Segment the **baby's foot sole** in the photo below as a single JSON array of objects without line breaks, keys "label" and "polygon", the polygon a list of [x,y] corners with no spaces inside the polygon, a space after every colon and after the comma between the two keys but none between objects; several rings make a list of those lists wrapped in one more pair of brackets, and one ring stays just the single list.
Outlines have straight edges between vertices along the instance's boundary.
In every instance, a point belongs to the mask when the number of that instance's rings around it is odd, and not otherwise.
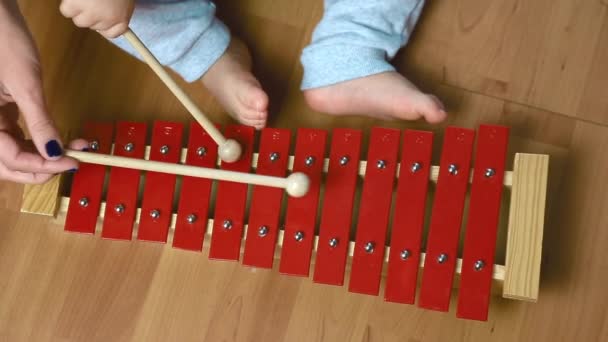
[{"label": "baby's foot sole", "polygon": [[423,118],[430,123],[437,123],[443,121],[447,115],[441,102],[433,95],[423,93],[404,77],[396,72],[387,72],[343,82],[329,86],[305,90],[304,95],[309,106],[315,110],[323,113],[335,115],[362,115],[385,119],[392,119],[415,120]]}]

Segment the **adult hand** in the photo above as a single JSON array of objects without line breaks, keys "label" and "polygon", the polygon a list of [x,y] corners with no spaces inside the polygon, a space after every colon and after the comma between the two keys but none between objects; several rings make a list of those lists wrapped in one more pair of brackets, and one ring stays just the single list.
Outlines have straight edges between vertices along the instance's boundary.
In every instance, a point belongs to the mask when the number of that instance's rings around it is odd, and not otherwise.
[{"label": "adult hand", "polygon": [[[24,183],[42,183],[50,179],[54,174],[77,168],[78,163],[73,159],[63,157],[63,147],[57,130],[47,111],[40,76],[40,66],[36,49],[15,1],[0,1],[0,63],[0,179]],[[18,108],[23,114],[24,121],[35,146],[28,144],[18,123]],[[80,140],[73,143],[72,148],[86,148],[86,142]]]}]

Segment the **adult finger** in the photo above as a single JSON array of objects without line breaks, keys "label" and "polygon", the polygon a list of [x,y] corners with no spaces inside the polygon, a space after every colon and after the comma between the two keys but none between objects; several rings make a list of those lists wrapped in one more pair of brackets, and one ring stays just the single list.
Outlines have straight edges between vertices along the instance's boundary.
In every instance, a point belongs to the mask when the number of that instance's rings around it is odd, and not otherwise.
[{"label": "adult finger", "polygon": [[10,90],[11,94],[20,110],[23,114],[24,120],[36,147],[40,154],[45,158],[51,160],[57,160],[63,153],[61,141],[57,130],[51,118],[48,114],[44,98],[41,79],[33,67],[29,72],[22,73],[21,78],[18,82],[14,82],[15,86]]},{"label": "adult finger", "polygon": [[12,97],[4,87],[0,83],[0,106],[2,106],[7,103],[9,102],[13,102],[14,101]]},{"label": "adult finger", "polygon": [[83,151],[89,148],[89,143],[87,140],[83,139],[74,139],[76,140],[72,140],[69,144],[69,148],[73,150]]},{"label": "adult finger", "polygon": [[53,174],[35,173],[27,172],[13,171],[9,169],[0,162],[0,179],[6,180],[8,181],[26,184],[41,184],[46,182],[51,179],[54,175]]},{"label": "adult finger", "polygon": [[5,132],[0,132],[0,145],[2,148],[0,151],[0,161],[8,170],[15,171],[52,174],[64,172],[78,167],[78,162],[70,158],[62,158],[58,160],[48,160],[36,153],[32,153],[22,149],[13,136]]},{"label": "adult finger", "polygon": [[[16,119],[12,118],[12,113],[8,112],[4,112],[0,109],[0,131],[4,132],[8,134],[13,137],[17,141],[21,141],[25,140],[25,135],[22,129],[19,125]],[[17,114],[18,117],[18,113]]]}]

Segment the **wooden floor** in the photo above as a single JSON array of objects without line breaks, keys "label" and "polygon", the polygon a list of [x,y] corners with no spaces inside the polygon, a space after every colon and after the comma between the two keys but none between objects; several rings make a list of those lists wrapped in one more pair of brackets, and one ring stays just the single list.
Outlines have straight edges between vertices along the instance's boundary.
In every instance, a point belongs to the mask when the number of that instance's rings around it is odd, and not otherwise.
[{"label": "wooden floor", "polygon": [[[409,47],[394,60],[400,70],[427,91],[436,93],[449,106],[450,118],[444,125],[433,127],[420,123],[389,123],[360,118],[326,116],[308,109],[298,88],[302,73],[298,58],[322,12],[322,0],[218,1],[222,18],[251,46],[255,60],[255,71],[272,97],[273,127],[354,127],[366,130],[373,126],[429,128],[441,136],[446,124],[475,128],[480,122],[511,125],[510,164],[515,152],[550,153],[551,162],[540,297],[536,305],[494,298],[487,324],[456,319],[453,311],[447,314],[422,310],[415,307],[385,303],[382,298],[349,294],[345,288],[320,286],[307,279],[279,276],[277,271],[252,270],[235,263],[209,262],[206,255],[178,251],[163,245],[108,242],[95,237],[66,234],[59,225],[47,218],[18,214],[22,186],[0,182],[0,340],[9,341],[391,341],[608,341],[608,256],[608,185],[608,0],[453,0],[429,1]],[[99,119],[190,121],[189,116],[144,64],[136,62],[91,32],[76,29],[58,15],[54,1],[23,0],[22,5],[40,48],[49,105],[64,134],[74,137],[82,120]],[[199,84],[186,88],[217,123],[230,122],[220,108]]]}]

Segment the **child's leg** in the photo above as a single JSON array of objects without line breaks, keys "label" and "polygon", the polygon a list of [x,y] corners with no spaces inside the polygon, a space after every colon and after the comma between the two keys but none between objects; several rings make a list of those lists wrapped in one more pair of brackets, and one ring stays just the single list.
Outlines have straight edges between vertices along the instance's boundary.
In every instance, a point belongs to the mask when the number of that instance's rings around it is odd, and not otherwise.
[{"label": "child's leg", "polygon": [[[215,5],[209,1],[193,0],[139,0],[129,25],[162,64],[174,70],[188,82],[193,82],[200,79],[230,114],[242,123],[260,128],[265,125],[267,114],[268,98],[257,80],[251,73],[251,59],[246,46],[236,39],[231,39],[229,31],[215,16]],[[118,46],[136,57],[141,58],[122,36],[112,41]]]},{"label": "child's leg", "polygon": [[304,67],[304,75],[302,86],[307,101],[314,109],[331,114],[364,114],[386,118],[415,119],[423,117],[430,122],[438,122],[444,119],[446,115],[441,104],[436,97],[422,93],[410,82],[396,71],[387,61],[393,58],[399,49],[406,44],[424,5],[424,0],[325,0],[325,14],[313,33],[312,42],[303,52],[301,60]]}]

